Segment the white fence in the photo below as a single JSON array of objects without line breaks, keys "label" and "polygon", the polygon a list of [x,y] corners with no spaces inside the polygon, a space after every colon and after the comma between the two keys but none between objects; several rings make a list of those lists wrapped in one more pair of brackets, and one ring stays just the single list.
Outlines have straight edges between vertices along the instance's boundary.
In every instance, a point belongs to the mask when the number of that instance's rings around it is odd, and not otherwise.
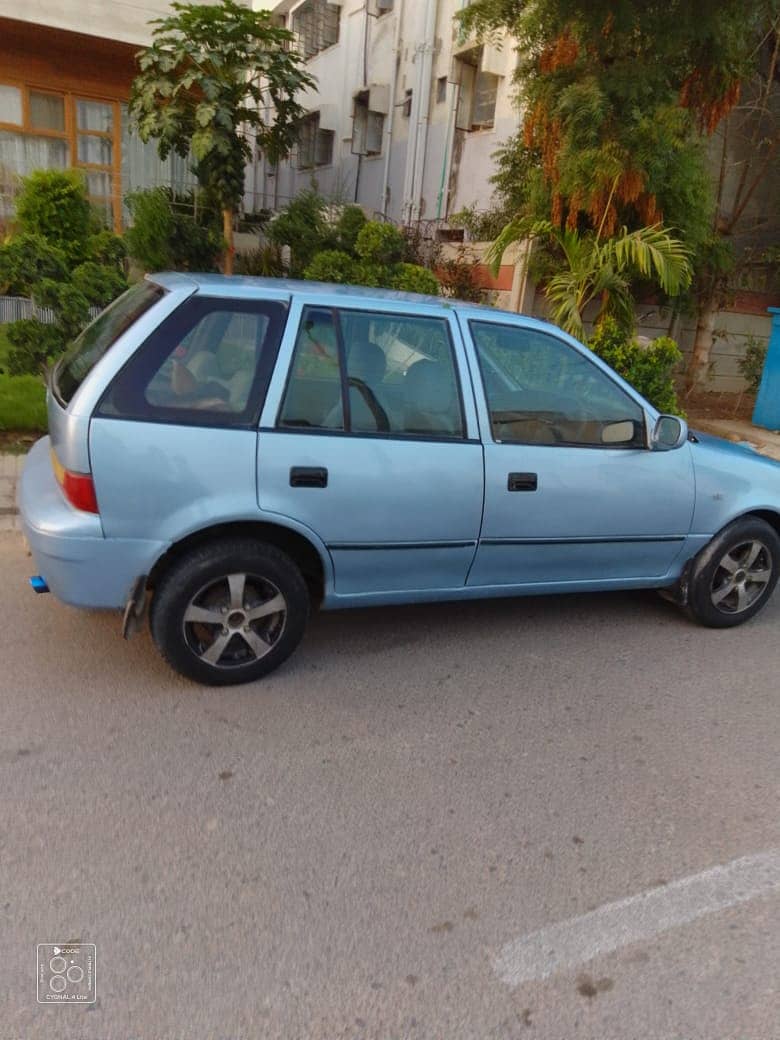
[{"label": "white fence", "polygon": [[[22,297],[0,296],[0,324],[4,324],[27,318],[35,318],[46,324],[52,324],[55,320],[55,313],[51,308],[36,306],[32,300]],[[91,320],[99,314],[101,309],[96,307],[91,307],[89,312]]]}]

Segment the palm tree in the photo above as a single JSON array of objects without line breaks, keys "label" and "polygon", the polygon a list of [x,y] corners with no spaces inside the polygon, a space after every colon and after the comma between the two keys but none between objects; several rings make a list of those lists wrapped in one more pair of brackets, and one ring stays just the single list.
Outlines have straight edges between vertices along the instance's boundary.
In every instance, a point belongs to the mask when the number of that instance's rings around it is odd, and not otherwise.
[{"label": "palm tree", "polygon": [[592,300],[602,301],[595,323],[610,315],[626,328],[632,330],[634,323],[634,304],[630,279],[639,277],[655,280],[666,295],[675,296],[691,282],[690,252],[683,243],[658,224],[629,232],[624,226],[616,236],[601,239],[602,226],[594,233],[559,228],[548,221],[531,221],[527,218],[518,217],[506,225],[488,252],[487,259],[496,274],[504,253],[509,245],[520,240],[546,239],[563,253],[564,266],[546,282],[545,294],[552,307],[553,320],[565,330],[578,338],[583,339],[583,313]]}]

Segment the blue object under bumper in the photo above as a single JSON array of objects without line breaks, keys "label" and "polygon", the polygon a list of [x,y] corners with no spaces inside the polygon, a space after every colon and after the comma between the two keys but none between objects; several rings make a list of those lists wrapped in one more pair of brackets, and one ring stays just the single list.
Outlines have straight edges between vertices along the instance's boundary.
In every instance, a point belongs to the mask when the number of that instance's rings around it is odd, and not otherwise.
[{"label": "blue object under bumper", "polygon": [[167,546],[163,543],[148,540],[108,539],[104,537],[99,516],[74,509],[65,499],[56,480],[51,464],[49,437],[44,437],[36,443],[29,453],[19,482],[18,503],[23,531],[35,561],[35,567],[57,599],[70,605],[89,608],[123,608],[139,576],[147,574]]}]

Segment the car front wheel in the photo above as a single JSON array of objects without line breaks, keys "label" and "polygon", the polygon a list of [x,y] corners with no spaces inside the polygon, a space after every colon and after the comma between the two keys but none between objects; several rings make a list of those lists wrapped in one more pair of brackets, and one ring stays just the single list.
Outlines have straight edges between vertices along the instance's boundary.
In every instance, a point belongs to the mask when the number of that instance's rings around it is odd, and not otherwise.
[{"label": "car front wheel", "polygon": [[688,607],[690,612],[697,621],[710,627],[732,627],[747,621],[758,613],[770,598],[780,575],[780,538],[774,528],[759,517],[747,517],[735,521],[722,530],[694,561],[690,582]]},{"label": "car front wheel", "polygon": [[251,682],[273,671],[295,650],[303,635],[309,614],[309,594],[297,564],[277,548],[247,539],[233,539],[199,546],[179,558],[161,578],[152,601],[150,617],[151,633],[162,655],[177,672],[202,684],[223,685]]}]

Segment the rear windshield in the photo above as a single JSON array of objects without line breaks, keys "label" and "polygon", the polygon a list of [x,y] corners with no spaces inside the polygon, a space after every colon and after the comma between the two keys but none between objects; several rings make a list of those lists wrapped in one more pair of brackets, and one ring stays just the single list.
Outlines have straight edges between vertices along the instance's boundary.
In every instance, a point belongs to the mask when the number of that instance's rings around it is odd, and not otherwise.
[{"label": "rear windshield", "polygon": [[142,282],[131,288],[106,308],[73,342],[55,368],[52,387],[62,404],[68,404],[89,373],[116,340],[165,294],[161,287],[149,282]]}]

